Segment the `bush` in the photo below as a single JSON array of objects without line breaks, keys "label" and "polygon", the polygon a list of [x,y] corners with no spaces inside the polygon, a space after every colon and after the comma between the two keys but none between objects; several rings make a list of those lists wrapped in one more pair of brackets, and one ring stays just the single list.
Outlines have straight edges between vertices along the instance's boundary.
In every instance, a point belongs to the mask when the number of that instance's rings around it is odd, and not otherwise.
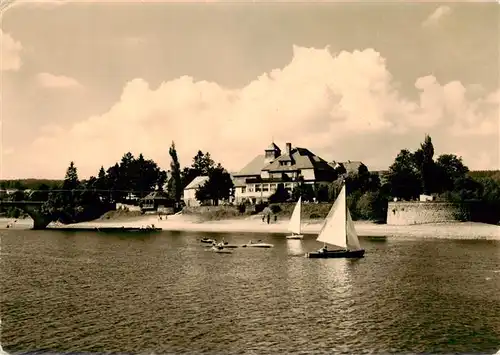
[{"label": "bush", "polygon": [[320,215],[316,213],[311,213],[313,214],[310,214],[309,218],[312,219],[320,219],[321,217]]},{"label": "bush", "polygon": [[278,205],[271,205],[270,208],[273,214],[276,214],[282,211],[281,207]]},{"label": "bush", "polygon": [[360,196],[356,204],[356,211],[359,218],[368,220],[385,221],[387,212],[387,200],[383,198],[382,193],[378,192],[367,192]]},{"label": "bush", "polygon": [[246,205],[244,203],[240,203],[238,206],[238,209],[239,213],[245,213],[246,211]]},{"label": "bush", "polygon": [[263,211],[266,206],[267,208],[267,203],[260,203],[255,205],[255,213],[259,213]]}]

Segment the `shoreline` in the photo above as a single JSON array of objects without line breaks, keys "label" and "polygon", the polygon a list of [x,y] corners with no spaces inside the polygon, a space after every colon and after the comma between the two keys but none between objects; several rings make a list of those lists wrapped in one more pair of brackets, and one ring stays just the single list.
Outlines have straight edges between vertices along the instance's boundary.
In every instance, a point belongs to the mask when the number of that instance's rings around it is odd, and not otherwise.
[{"label": "shoreline", "polygon": [[[263,222],[260,218],[255,216],[239,219],[230,219],[211,221],[201,221],[194,216],[182,215],[171,215],[165,220],[160,220],[155,216],[148,216],[92,221],[66,225],[50,223],[46,230],[86,230],[98,228],[139,228],[153,225],[165,231],[200,232],[213,233],[260,233],[283,234],[288,233],[288,219],[268,224]],[[355,227],[359,236],[366,237],[407,238],[432,239],[479,240],[500,240],[500,226],[471,222],[436,223],[432,224],[408,225],[396,225],[378,224],[367,221],[354,221]],[[5,228],[8,223],[13,223],[12,229],[27,229],[32,228],[32,219],[19,219],[13,224],[14,219],[0,218],[0,230]],[[323,220],[304,220],[302,224],[302,234],[317,234],[321,228]]]}]

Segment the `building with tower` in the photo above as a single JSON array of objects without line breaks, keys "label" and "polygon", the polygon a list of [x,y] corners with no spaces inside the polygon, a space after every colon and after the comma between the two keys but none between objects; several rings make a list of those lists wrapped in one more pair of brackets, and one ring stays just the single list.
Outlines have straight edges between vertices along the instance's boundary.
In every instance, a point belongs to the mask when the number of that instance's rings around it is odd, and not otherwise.
[{"label": "building with tower", "polygon": [[242,169],[233,175],[233,180],[235,187],[235,202],[239,203],[243,202],[258,203],[262,201],[267,201],[271,195],[275,192],[279,184],[283,184],[283,187],[290,192],[300,182],[317,186],[322,183],[328,183],[332,181],[337,177],[337,173],[334,167],[326,161],[305,148],[293,147],[291,143],[287,143],[284,152],[273,142],[264,150],[264,154],[259,155],[254,158]]}]

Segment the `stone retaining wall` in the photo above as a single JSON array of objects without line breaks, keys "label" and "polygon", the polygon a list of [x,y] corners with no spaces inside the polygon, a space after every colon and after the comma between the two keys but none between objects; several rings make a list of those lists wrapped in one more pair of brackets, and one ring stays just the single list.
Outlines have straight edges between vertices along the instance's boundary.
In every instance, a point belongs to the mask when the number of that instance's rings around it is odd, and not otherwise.
[{"label": "stone retaining wall", "polygon": [[407,225],[433,223],[454,222],[458,221],[460,216],[463,212],[459,204],[444,202],[388,202],[387,219],[387,225]]}]

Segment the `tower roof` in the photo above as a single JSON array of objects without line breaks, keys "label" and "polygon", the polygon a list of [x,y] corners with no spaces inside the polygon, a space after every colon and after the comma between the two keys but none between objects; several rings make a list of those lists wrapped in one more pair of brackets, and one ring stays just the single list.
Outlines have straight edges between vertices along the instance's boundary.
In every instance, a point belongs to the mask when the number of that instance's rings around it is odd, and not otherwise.
[{"label": "tower roof", "polygon": [[280,150],[280,149],[273,141],[266,149],[266,151],[271,151]]}]

